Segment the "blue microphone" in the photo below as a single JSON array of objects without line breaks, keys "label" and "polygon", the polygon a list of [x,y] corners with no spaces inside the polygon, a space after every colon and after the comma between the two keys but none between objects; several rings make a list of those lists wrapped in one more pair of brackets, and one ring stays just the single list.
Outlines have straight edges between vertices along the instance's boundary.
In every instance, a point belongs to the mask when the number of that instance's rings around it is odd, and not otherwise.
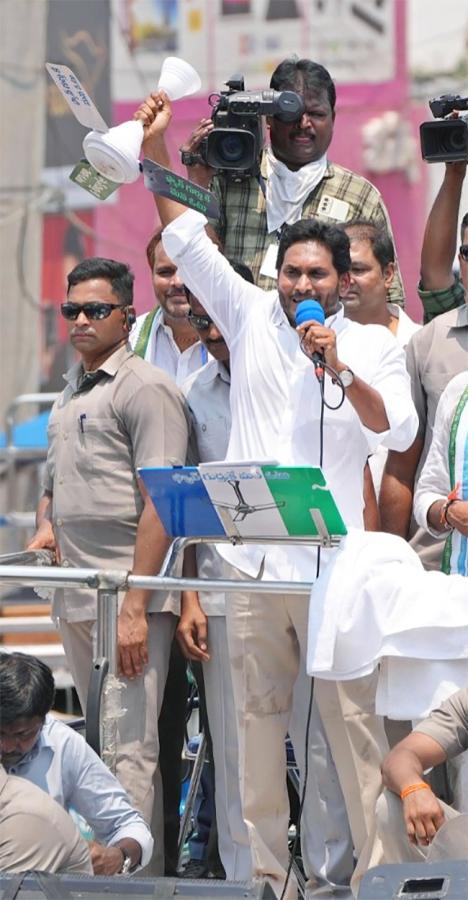
[{"label": "blue microphone", "polygon": [[[313,299],[307,299],[297,304],[295,315],[295,321],[296,327],[311,321],[324,325],[325,321],[325,313],[323,308],[317,300]],[[312,360],[316,371],[317,377],[323,378],[323,369],[324,359],[323,354],[315,351],[311,354],[307,351],[301,342],[301,348],[307,357]]]},{"label": "blue microphone", "polygon": [[313,299],[307,299],[297,304],[295,315],[295,323],[297,327],[308,321],[314,321],[324,325],[325,321],[325,313],[323,308],[317,300]]}]

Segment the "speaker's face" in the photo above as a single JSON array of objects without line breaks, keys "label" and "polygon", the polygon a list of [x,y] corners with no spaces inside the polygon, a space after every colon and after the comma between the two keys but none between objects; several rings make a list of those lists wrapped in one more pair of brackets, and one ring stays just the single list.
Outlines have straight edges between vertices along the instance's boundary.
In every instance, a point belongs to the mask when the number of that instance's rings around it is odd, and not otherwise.
[{"label": "speaker's face", "polygon": [[282,265],[278,275],[278,287],[280,302],[291,325],[295,326],[295,318],[297,305],[304,300],[313,298],[319,301],[327,317],[335,312],[338,306],[340,293],[347,290],[349,283],[349,274],[339,275],[333,264],[332,254],[328,248],[316,241],[309,240],[295,242],[286,251]]}]

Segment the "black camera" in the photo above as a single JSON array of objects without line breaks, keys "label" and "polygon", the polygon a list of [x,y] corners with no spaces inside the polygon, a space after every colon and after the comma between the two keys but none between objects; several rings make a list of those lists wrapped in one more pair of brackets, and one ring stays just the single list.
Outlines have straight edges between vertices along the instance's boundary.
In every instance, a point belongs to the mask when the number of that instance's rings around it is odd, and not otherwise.
[{"label": "black camera", "polygon": [[420,136],[422,156],[427,162],[452,162],[468,160],[468,114],[452,118],[451,114],[454,110],[463,111],[468,110],[468,98],[463,98],[459,95],[447,94],[430,100],[429,105],[435,120],[422,123],[420,127]]},{"label": "black camera", "polygon": [[252,175],[258,175],[260,168],[260,155],[264,144],[262,116],[274,116],[284,122],[293,122],[300,119],[304,110],[303,97],[292,91],[265,90],[257,92],[244,91],[244,76],[234,75],[226,83],[228,90],[210,96],[210,102],[213,108],[212,117],[214,128],[202,142],[196,154],[186,153],[182,154],[182,162],[190,166],[201,161],[220,172],[233,181],[240,181]]}]

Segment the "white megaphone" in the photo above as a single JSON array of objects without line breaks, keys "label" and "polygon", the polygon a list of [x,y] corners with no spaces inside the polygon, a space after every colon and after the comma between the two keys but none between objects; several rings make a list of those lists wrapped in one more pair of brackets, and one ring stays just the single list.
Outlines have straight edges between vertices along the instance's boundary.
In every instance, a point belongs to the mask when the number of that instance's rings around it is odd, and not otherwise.
[{"label": "white megaphone", "polygon": [[[85,126],[94,128],[84,137],[83,146],[86,159],[100,174],[117,183],[133,183],[140,175],[139,157],[143,136],[143,126],[140,120],[131,120],[109,129],[91,100],[77,79],[68,67],[46,63],[46,68],[77,118]],[[176,100],[197,92],[201,87],[201,80],[195,69],[188,63],[176,57],[168,57],[164,60],[161,70],[158,88],[165,90],[171,100]]]}]

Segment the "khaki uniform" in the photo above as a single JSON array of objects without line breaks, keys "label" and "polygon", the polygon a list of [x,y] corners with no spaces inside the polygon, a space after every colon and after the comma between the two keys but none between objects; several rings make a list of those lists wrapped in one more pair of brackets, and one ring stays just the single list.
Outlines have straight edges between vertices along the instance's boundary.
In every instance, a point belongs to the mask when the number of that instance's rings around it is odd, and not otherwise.
[{"label": "khaki uniform", "polygon": [[[416,846],[409,843],[402,811],[403,807],[399,797],[387,790],[378,799],[374,824],[372,830],[359,859],[352,881],[353,892],[357,892],[361,878],[368,869],[381,864],[399,863],[408,861],[423,862],[427,859],[468,859],[468,819],[467,810],[463,810],[464,815],[442,802],[441,804],[447,823],[439,830],[430,847]],[[413,729],[414,733],[422,733],[435,740],[444,750],[449,760],[453,760],[468,749],[468,686],[456,692]],[[456,824],[449,824],[456,818],[461,820]]]},{"label": "khaki uniform", "polygon": [[[138,523],[144,506],[137,481],[138,467],[180,465],[185,461],[188,432],[188,423],[183,397],[166,374],[135,356],[129,348],[123,346],[108,358],[88,384],[84,383],[81,363],[76,364],[66,375],[67,386],[55,403],[49,421],[49,447],[43,488],[52,494],[52,522],[62,566],[132,569]],[[119,721],[119,743],[116,773],[134,805],[151,825],[159,860],[153,859],[152,872],[162,871],[162,800],[157,765],[159,752],[157,722],[163,696],[169,660],[170,646],[179,610],[179,595],[153,591],[149,603],[149,661],[143,678],[122,681],[127,685],[121,700],[126,713]],[[58,618],[64,647],[83,709],[86,705],[88,683],[93,655],[93,635],[96,617],[96,592],[88,589],[63,589],[56,592],[52,611]],[[158,802],[153,804],[155,789]]]},{"label": "khaki uniform", "polygon": [[57,802],[35,785],[22,778],[7,775],[5,769],[0,764],[0,872],[21,872],[27,870],[39,870],[60,874],[93,873],[88,847],[68,814],[61,808]]}]

